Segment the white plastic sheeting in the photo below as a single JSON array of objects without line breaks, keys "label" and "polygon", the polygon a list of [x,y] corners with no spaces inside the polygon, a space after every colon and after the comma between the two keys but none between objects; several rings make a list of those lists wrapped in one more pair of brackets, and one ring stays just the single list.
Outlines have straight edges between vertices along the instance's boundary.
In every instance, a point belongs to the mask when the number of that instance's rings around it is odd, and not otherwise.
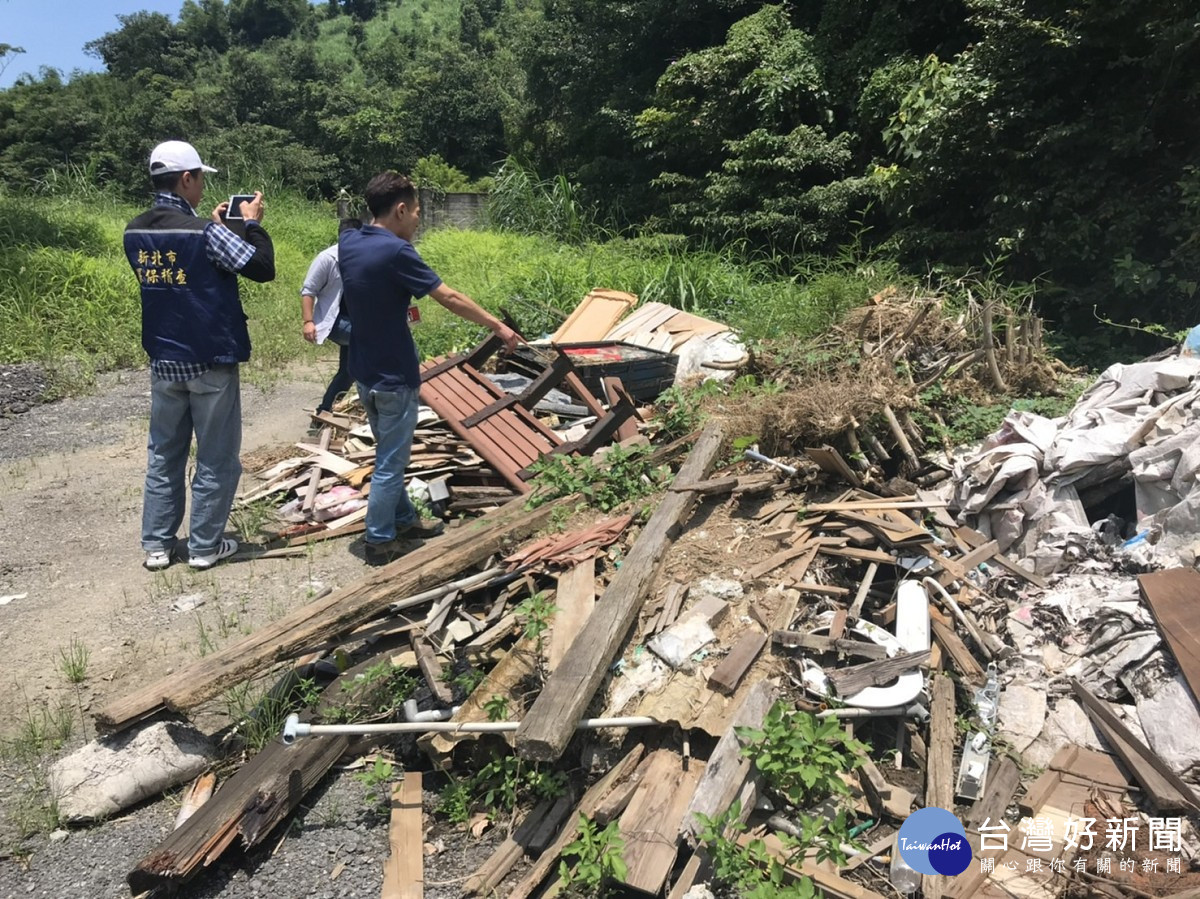
[{"label": "white plastic sheeting", "polygon": [[1159,565],[1193,564],[1200,547],[1200,356],[1182,355],[1165,360],[1109,367],[1083,395],[1067,417],[1052,420],[1027,412],[1013,411],[975,454],[956,466],[949,500],[962,519],[998,541],[1001,548],[1028,559],[1041,574],[1051,573],[1076,557],[1072,547],[1085,545],[1092,532],[1074,484],[1105,466],[1113,467],[1098,483],[1132,472],[1138,511],[1137,524]]}]

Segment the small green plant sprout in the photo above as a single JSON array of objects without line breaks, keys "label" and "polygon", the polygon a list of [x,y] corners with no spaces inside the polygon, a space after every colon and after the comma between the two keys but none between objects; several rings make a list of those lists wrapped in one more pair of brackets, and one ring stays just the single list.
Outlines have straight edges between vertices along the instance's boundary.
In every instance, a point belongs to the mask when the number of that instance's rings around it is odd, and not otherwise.
[{"label": "small green plant sprout", "polygon": [[386,811],[390,803],[390,786],[394,771],[394,765],[385,759],[376,756],[372,764],[354,775],[354,779],[363,784],[366,789],[370,805],[380,812]]},{"label": "small green plant sprout", "polygon": [[558,607],[554,606],[545,593],[540,591],[532,594],[515,608],[515,613],[524,626],[524,637],[536,643],[538,655],[542,654],[545,633],[549,630],[553,615],[559,611]]},{"label": "small green plant sprout", "polygon": [[751,760],[770,785],[794,807],[803,810],[831,795],[846,796],[850,790],[839,775],[860,768],[868,747],[844,733],[836,719],[818,719],[814,716],[797,710],[780,701],[775,703],[768,713],[761,729],[737,727],[737,734],[743,743],[742,753]]},{"label": "small green plant sprout", "polygon": [[812,881],[806,877],[790,882],[784,865],[767,850],[765,842],[760,838],[742,842],[738,837],[747,830],[740,818],[741,801],[736,801],[723,815],[713,818],[702,814],[696,815],[702,827],[698,839],[708,848],[716,880],[736,890],[738,896],[744,899],[812,899],[817,895]]},{"label": "small green plant sprout", "polygon": [[495,722],[506,721],[509,716],[509,697],[496,694],[492,696],[483,704],[483,708],[487,715],[488,721]]},{"label": "small green plant sprout", "polygon": [[623,859],[624,842],[619,833],[619,821],[613,820],[603,829],[581,812],[578,825],[578,838],[563,848],[559,871],[559,875],[569,895],[584,897],[602,897],[608,895],[612,881],[623,879],[627,874],[627,866]]},{"label": "small green plant sprout", "polygon": [[68,646],[59,650],[60,658],[59,667],[68,683],[78,685],[86,681],[88,674],[89,651],[85,644],[76,637],[72,637]]},{"label": "small green plant sprout", "polygon": [[559,455],[545,456],[528,466],[535,476],[534,488],[526,505],[530,510],[562,496],[579,493],[594,507],[603,512],[608,512],[625,503],[653,493],[666,478],[666,468],[651,464],[649,447],[641,446],[629,447],[613,446],[606,451],[601,464],[590,458]]},{"label": "small green plant sprout", "polygon": [[460,691],[463,696],[470,696],[475,690],[486,678],[486,674],[475,667],[468,667],[456,673],[451,670],[444,671],[442,675],[443,681]]}]

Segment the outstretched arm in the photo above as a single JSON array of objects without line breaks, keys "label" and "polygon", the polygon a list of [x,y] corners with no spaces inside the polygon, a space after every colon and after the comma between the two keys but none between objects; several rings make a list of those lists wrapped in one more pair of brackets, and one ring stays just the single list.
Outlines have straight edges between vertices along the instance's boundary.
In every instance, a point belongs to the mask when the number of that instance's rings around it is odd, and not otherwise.
[{"label": "outstretched arm", "polygon": [[468,321],[478,324],[491,330],[504,343],[506,351],[511,351],[520,343],[525,342],[518,333],[485,310],[469,297],[443,283],[430,291],[429,296],[452,313]]}]

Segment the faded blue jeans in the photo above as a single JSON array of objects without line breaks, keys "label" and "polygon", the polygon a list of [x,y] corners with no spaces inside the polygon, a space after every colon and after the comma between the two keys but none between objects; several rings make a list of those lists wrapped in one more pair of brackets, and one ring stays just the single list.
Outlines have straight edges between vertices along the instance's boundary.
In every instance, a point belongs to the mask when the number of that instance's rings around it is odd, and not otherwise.
[{"label": "faded blue jeans", "polygon": [[189,556],[212,554],[219,547],[241,474],[240,453],[242,431],[239,368],[237,364],[215,365],[201,377],[183,382],[170,382],[151,373],[151,407],[142,527],[142,546],[145,551],[172,550],[185,513],[187,463],[194,431],[197,445],[194,476],[192,480],[189,549]]},{"label": "faded blue jeans", "polygon": [[419,389],[403,387],[396,391],[368,390],[365,384],[358,382],[358,393],[367,413],[368,421],[376,442],[375,468],[371,478],[365,534],[366,542],[376,544],[386,543],[395,538],[398,531],[416,522],[418,517],[409,497],[404,480],[404,474],[409,462],[419,409]]},{"label": "faded blue jeans", "polygon": [[352,327],[349,319],[339,314],[326,340],[339,346],[338,368],[330,382],[316,411],[330,411],[338,396],[347,392],[353,381],[348,370],[348,347],[351,336]]}]

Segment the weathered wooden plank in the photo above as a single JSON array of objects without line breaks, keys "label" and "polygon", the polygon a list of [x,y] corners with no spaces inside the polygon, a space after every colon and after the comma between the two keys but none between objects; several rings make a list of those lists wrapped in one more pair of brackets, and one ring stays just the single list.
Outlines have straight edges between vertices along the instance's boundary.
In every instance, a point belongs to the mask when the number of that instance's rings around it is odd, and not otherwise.
[{"label": "weathered wooden plank", "polygon": [[417,659],[418,664],[427,685],[440,704],[449,706],[453,699],[453,695],[448,685],[442,680],[442,667],[438,662],[429,643],[422,635],[415,632],[410,632],[410,642]]},{"label": "weathered wooden plank", "polygon": [[[665,494],[600,600],[605,612],[590,617],[516,731],[516,748],[523,757],[544,760],[558,759],[574,733],[576,724],[593,697],[635,620],[668,546],[696,502],[694,494]],[[684,482],[703,479],[712,469],[723,440],[723,430],[719,422],[707,425],[676,478]]]},{"label": "weathered wooden plank", "polygon": [[1114,749],[1145,791],[1147,796],[1160,812],[1175,810],[1200,810],[1200,798],[1150,749],[1135,736],[1105,704],[1075,679],[1071,679],[1071,685],[1093,724],[1108,744]]},{"label": "weathered wooden plank", "polygon": [[871,561],[860,583],[854,599],[848,609],[848,617],[852,620],[857,620],[861,615],[861,611],[867,595],[870,590],[877,572],[879,563]]},{"label": "weathered wooden plank", "polygon": [[948,656],[953,666],[965,680],[974,684],[982,684],[985,680],[984,671],[967,647],[951,628],[936,618],[931,617],[931,625],[933,636],[936,642]]},{"label": "weathered wooden plank", "polygon": [[564,794],[553,803],[546,801],[539,803],[481,866],[468,878],[463,887],[463,895],[488,895],[508,874],[530,847],[534,846],[541,835],[551,830],[556,831],[562,824],[575,803],[568,794]]},{"label": "weathered wooden plank", "polygon": [[397,601],[441,584],[471,566],[481,564],[507,542],[528,535],[543,526],[558,507],[575,501],[572,497],[556,500],[531,511],[525,509],[523,496],[466,527],[453,530],[370,574],[367,578],[302,607],[225,648],[105,706],[95,716],[98,729],[108,732],[120,729],[162,709],[182,710],[192,707],[276,663],[344,633],[389,608],[403,605]]},{"label": "weathered wooden plank", "polygon": [[621,882],[635,889],[655,895],[660,892],[673,866],[677,852],[681,822],[705,767],[703,763],[692,758],[686,766],[681,757],[669,750],[658,750],[648,758],[648,767],[640,786],[620,819],[620,833],[626,845],[622,856],[628,870]]},{"label": "weathered wooden plank", "polygon": [[726,695],[733,695],[746,672],[755,661],[767,642],[767,635],[757,629],[751,628],[742,635],[729,653],[714,670],[708,681],[709,687]]},{"label": "weathered wooden plank", "polygon": [[834,640],[827,636],[817,635],[785,630],[775,630],[772,634],[771,641],[786,648],[802,648],[817,652],[833,652],[879,660],[887,658],[887,649],[879,644],[847,639]]},{"label": "weathered wooden plank", "polygon": [[929,649],[918,653],[904,653],[890,658],[837,669],[827,672],[827,676],[839,695],[843,697],[849,696],[869,687],[882,685],[887,683],[906,671],[928,664],[930,657]]},{"label": "weathered wooden plank", "polygon": [[[997,553],[994,557],[994,561],[1010,572],[1043,589],[1047,589],[1050,585],[1047,580],[1033,571],[1025,568],[1002,553]],[[971,547],[978,547],[988,543],[988,538],[971,528],[962,526],[955,529],[955,534],[960,537]]]},{"label": "weathered wooden plank", "polygon": [[[953,769],[953,755],[956,732],[955,720],[956,710],[953,680],[944,675],[938,674],[932,677],[931,702],[930,741],[927,753],[925,804],[946,809],[953,809],[955,776]],[[922,878],[925,895],[931,899],[941,899],[944,877],[927,875]]]},{"label": "weathered wooden plank", "polygon": [[[317,785],[349,745],[349,737],[339,735],[301,739],[288,744],[273,740],[232,776],[212,798],[138,862],[127,878],[134,895],[155,891],[170,892],[216,861],[239,837],[246,848],[259,844],[303,799],[307,793]],[[368,659],[335,680],[323,693],[321,709],[326,708],[332,697],[344,698],[343,687],[352,682],[360,672],[387,657],[383,655]]]},{"label": "weathered wooden plank", "polygon": [[820,552],[825,555],[886,564],[896,564],[896,560],[893,555],[885,552],[854,547],[840,547],[822,546]]},{"label": "weathered wooden plank", "polygon": [[751,579],[757,579],[800,556],[810,551],[810,547],[803,542],[798,542],[773,554],[765,560],[752,566],[747,573]]},{"label": "weathered wooden plank", "polygon": [[1180,668],[1181,672],[1191,691],[1194,700],[1200,703],[1200,572],[1190,568],[1176,568],[1142,575],[1138,578],[1140,591]]},{"label": "weathered wooden plank", "polygon": [[556,600],[558,611],[554,614],[547,652],[547,671],[554,671],[591,613],[595,604],[595,559],[589,559],[575,565],[559,576]]},{"label": "weathered wooden plank", "polygon": [[835,642],[842,640],[844,637],[848,614],[847,610],[843,609],[839,609],[834,612],[833,618],[830,623],[828,634],[829,638]]},{"label": "weathered wooden plank", "polygon": [[402,780],[392,793],[389,833],[389,857],[385,863],[381,899],[424,899],[422,777],[420,772],[406,771]]},{"label": "weathered wooden plank", "polygon": [[[993,560],[999,549],[998,541],[992,540],[971,550],[955,560],[960,569],[968,573],[973,571],[982,563]],[[955,574],[944,569],[935,579],[944,587],[948,587],[956,578]]]},{"label": "weathered wooden plank", "polygon": [[732,716],[728,727],[709,756],[704,773],[688,806],[681,825],[682,835],[694,843],[702,828],[697,815],[714,818],[723,813],[732,803],[751,771],[752,763],[741,754],[741,743],[736,732],[737,727],[760,728],[766,715],[778,696],[778,686],[774,681],[764,680],[754,685],[748,692]]},{"label": "weathered wooden plank", "polygon": [[1020,783],[1021,776],[1020,769],[1008,756],[1003,756],[990,767],[983,795],[972,805],[966,820],[967,827],[978,830],[989,818],[994,823],[1004,820],[1007,809]]}]

